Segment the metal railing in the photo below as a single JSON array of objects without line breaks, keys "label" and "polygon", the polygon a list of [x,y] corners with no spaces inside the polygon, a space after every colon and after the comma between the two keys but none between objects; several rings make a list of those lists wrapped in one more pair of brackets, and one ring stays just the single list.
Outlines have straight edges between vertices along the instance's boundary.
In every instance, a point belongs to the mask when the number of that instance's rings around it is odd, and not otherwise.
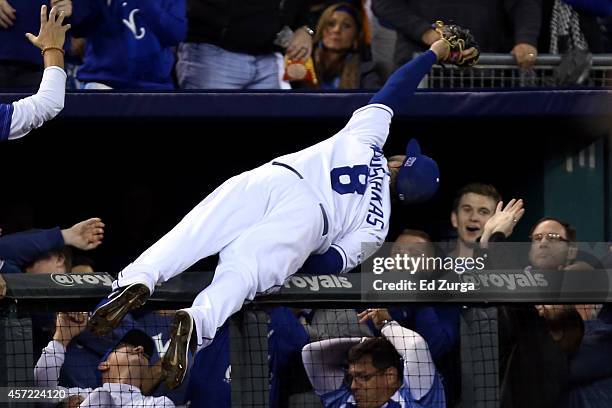
[{"label": "metal railing", "polygon": [[481,54],[479,62],[476,66],[466,69],[448,65],[444,67],[436,65],[425,79],[420,84],[420,88],[504,88],[527,87],[580,86],[603,87],[612,86],[612,54],[585,55],[573,58],[566,56],[547,54],[539,54],[532,69],[521,69],[517,66],[513,56],[509,54],[490,54]]}]

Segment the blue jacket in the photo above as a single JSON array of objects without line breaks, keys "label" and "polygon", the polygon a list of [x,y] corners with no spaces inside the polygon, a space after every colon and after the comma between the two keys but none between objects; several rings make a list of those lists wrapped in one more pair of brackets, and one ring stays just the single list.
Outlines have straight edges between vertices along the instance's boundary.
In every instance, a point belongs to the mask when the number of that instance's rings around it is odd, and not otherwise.
[{"label": "blue jacket", "polygon": [[568,391],[562,396],[559,406],[563,408],[609,408],[612,403],[612,351],[612,325],[599,319],[585,321],[585,332],[580,346],[576,353],[569,358],[569,378],[570,386]]},{"label": "blue jacket", "polygon": [[197,353],[190,371],[189,382],[187,390],[187,400],[191,401],[191,407],[196,408],[231,408],[231,378],[230,355],[230,335],[229,324],[225,323],[217,332],[214,339],[211,344]]},{"label": "blue jacket", "polygon": [[51,229],[28,231],[7,235],[0,237],[0,260],[5,262],[0,267],[0,273],[17,273],[22,272],[23,267],[27,266],[39,258],[44,254],[53,250],[61,250],[65,244],[59,226]]},{"label": "blue jacket", "polygon": [[187,29],[185,0],[81,0],[74,3],[72,34],[76,36],[87,36],[87,42],[84,63],[78,72],[77,77],[81,82],[100,82],[115,88],[152,89],[156,90],[173,89],[173,84],[171,74],[175,60],[172,48],[185,38]]},{"label": "blue jacket", "polygon": [[[443,389],[439,375],[436,374],[431,389],[419,400],[414,399],[410,390],[410,386],[406,377],[405,378],[402,385],[383,406],[386,408],[445,408],[446,406]],[[347,385],[344,384],[336,390],[326,393],[320,396],[322,403],[325,408],[357,408],[357,404],[351,390]]]},{"label": "blue jacket", "polygon": [[[191,401],[191,408],[228,408],[232,406],[231,398],[230,334],[227,322],[218,330],[212,343],[197,353],[189,378],[189,386],[187,392],[187,399]],[[285,307],[276,307],[269,311],[268,337],[269,385],[269,406],[273,408],[286,406],[286,402],[281,400],[281,391],[284,385],[284,381],[292,381],[291,372],[297,363],[301,365],[301,350],[309,341],[308,334],[289,308]]]},{"label": "blue jacket", "polygon": [[50,3],[49,1],[41,0],[10,0],[9,2],[16,10],[16,19],[13,26],[8,29],[0,28],[0,60],[9,60],[33,63],[42,66],[42,58],[38,48],[32,45],[25,35],[28,31],[36,35],[39,31],[40,21],[40,11],[41,5]]}]

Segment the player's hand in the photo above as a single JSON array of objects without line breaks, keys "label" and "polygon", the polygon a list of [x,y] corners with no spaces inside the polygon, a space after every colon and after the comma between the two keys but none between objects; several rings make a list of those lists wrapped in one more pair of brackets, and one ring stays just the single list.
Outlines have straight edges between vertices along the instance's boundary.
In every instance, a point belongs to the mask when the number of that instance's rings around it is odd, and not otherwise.
[{"label": "player's hand", "polygon": [[60,12],[64,12],[64,16],[67,17],[71,17],[73,10],[72,0],[51,0],[51,5],[52,7],[56,7]]},{"label": "player's hand", "polygon": [[76,224],[70,228],[61,231],[66,245],[70,245],[83,250],[90,250],[96,248],[102,243],[105,224],[98,218],[91,218]]},{"label": "player's hand", "polygon": [[441,36],[436,30],[432,29],[428,29],[422,36],[421,38],[422,42],[428,46],[430,46],[435,42],[442,38],[441,37]]},{"label": "player's hand", "polygon": [[[443,62],[447,61],[450,56],[450,48],[447,42],[443,40],[437,40],[431,45],[430,49],[437,55],[438,61]],[[477,53],[477,49],[473,47],[463,50],[461,53],[463,59],[470,59],[473,55]]]},{"label": "player's hand", "polygon": [[514,46],[511,53],[515,58],[517,64],[520,68],[527,69],[531,68],[534,64],[536,60],[537,56],[537,49],[533,46],[529,44],[523,43],[519,43]]},{"label": "player's hand", "polygon": [[359,319],[359,323],[368,322],[366,321],[371,319],[376,328],[380,330],[384,326],[384,322],[392,319],[387,309],[383,308],[378,309],[370,308],[358,314]]},{"label": "player's hand", "polygon": [[70,24],[62,25],[65,15],[64,11],[60,11],[55,7],[52,8],[47,19],[47,6],[43,5],[41,8],[40,17],[40,28],[39,35],[35,37],[32,33],[27,33],[26,36],[33,44],[42,50],[46,48],[53,47],[63,49],[66,31],[71,27]]},{"label": "player's hand", "polygon": [[312,50],[312,39],[310,35],[304,28],[299,28],[294,31],[292,38],[286,51],[286,55],[289,59],[296,60],[306,60],[310,57]]},{"label": "player's hand", "polygon": [[16,19],[16,11],[10,4],[7,0],[0,0],[0,27],[7,29],[13,26],[14,22]]},{"label": "player's hand", "polygon": [[88,316],[86,312],[75,312],[67,313],[61,312],[57,314],[56,321],[56,330],[52,340],[60,342],[66,347],[74,337],[84,331],[87,326],[87,318]]},{"label": "player's hand", "polygon": [[503,201],[498,202],[495,213],[485,224],[483,234],[480,241],[481,247],[486,248],[487,246],[489,237],[497,232],[502,232],[507,238],[511,235],[515,226],[524,214],[525,210],[523,207],[523,200],[511,199],[503,210]]}]

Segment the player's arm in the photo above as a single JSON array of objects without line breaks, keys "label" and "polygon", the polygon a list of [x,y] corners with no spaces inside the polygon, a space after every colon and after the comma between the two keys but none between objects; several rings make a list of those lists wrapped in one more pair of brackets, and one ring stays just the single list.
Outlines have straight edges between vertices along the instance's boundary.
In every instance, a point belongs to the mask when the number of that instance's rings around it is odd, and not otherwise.
[{"label": "player's arm", "polygon": [[448,45],[443,41],[438,41],[434,42],[428,51],[413,59],[396,70],[388,79],[384,85],[369,101],[370,104],[381,104],[390,108],[394,111],[400,111],[409,105],[410,100],[424,76],[429,73],[432,67],[437,61],[446,59],[450,51]]},{"label": "player's arm", "polygon": [[301,274],[324,275],[330,275],[347,272],[360,264],[376,252],[382,244],[386,235],[386,229],[382,230],[376,227],[366,227],[346,235],[336,242],[332,244],[328,250],[322,254],[311,254],[297,273]]},{"label": "player's arm", "polygon": [[347,137],[354,138],[366,144],[372,144],[381,148],[385,144],[393,114],[397,111],[405,111],[409,105],[410,100],[420,82],[438,60],[443,60],[449,55],[449,46],[442,41],[437,41],[431,46],[430,50],[414,59],[401,67],[388,79],[383,87],[370,99],[369,104],[355,111],[352,117],[345,128]]},{"label": "player's arm", "polygon": [[342,260],[342,268],[339,273],[347,272],[359,265],[375,253],[382,245],[388,229],[381,230],[379,227],[368,226],[348,234],[343,237],[332,245],[331,248],[339,253]]},{"label": "player's arm", "polygon": [[404,361],[404,375],[408,380],[412,396],[417,400],[421,399],[431,388],[435,378],[436,372],[434,364],[426,342],[419,334],[398,324],[397,322],[391,321],[384,326],[381,330],[382,335],[393,344],[395,348],[402,357]]},{"label": "player's arm", "polygon": [[45,69],[38,93],[13,103],[13,104],[0,106],[0,141],[21,138],[32,130],[41,126],[44,122],[53,118],[64,108],[66,75],[63,69],[64,65],[63,45],[66,31],[70,28],[70,24],[62,25],[64,14],[53,7],[47,20],[47,6],[41,6],[41,23],[39,35],[35,36],[30,33],[26,34],[29,40],[40,49],[43,56]]},{"label": "player's arm", "polygon": [[328,275],[339,274],[344,269],[344,259],[339,249],[332,246],[324,254],[314,254],[310,255],[301,268],[296,272],[299,274]]},{"label": "player's arm", "polygon": [[362,338],[355,337],[351,338],[338,338],[328,339],[308,344],[302,349],[302,358],[305,370],[314,389],[319,396],[336,390],[342,386],[345,376],[345,372],[343,368],[349,349],[360,342]]}]

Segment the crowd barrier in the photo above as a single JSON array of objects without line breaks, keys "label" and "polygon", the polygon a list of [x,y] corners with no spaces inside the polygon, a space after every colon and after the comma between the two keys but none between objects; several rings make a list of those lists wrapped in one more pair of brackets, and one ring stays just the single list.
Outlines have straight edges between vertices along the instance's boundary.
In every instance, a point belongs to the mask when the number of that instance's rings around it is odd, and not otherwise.
[{"label": "crowd barrier", "polygon": [[[168,391],[162,384],[152,395],[169,395],[178,407],[185,404],[186,395],[201,395],[189,387],[210,387],[192,407],[213,406],[224,397],[235,407],[322,407],[304,373],[299,352],[304,344],[325,338],[370,335],[366,328],[356,324],[356,311],[372,307],[387,307],[411,304],[415,307],[456,307],[460,317],[459,342],[440,370],[446,375],[445,384],[453,389],[455,403],[461,401],[464,407],[491,408],[499,406],[505,375],[501,361],[509,338],[497,314],[513,310],[524,311],[539,301],[602,303],[611,300],[607,285],[603,289],[601,282],[608,284],[610,271],[599,271],[599,289],[592,285],[579,295],[575,291],[559,296],[559,287],[554,284],[556,271],[543,272],[535,277],[525,275],[525,286],[511,287],[496,284],[495,274],[500,275],[500,271],[485,271],[476,290],[471,293],[455,290],[451,295],[421,296],[417,293],[395,298],[382,298],[378,301],[368,300],[367,292],[369,281],[359,274],[335,276],[294,275],[275,293],[256,298],[230,319],[227,326],[218,331],[217,340],[207,350],[215,356],[216,361],[226,355],[228,368],[221,371],[225,376],[227,388],[214,389],[212,377],[205,377],[205,384],[187,381],[178,390]],[[14,407],[41,406],[40,401],[12,400],[3,394],[9,391],[41,386],[33,372],[41,351],[56,329],[55,312],[81,312],[89,310],[104,296],[108,294],[113,277],[105,273],[92,274],[6,275],[8,292],[0,307],[0,351],[4,358],[0,360],[0,401]],[[146,331],[155,341],[158,355],[151,362],[162,356],[167,346],[169,324],[174,310],[188,306],[197,293],[211,282],[212,272],[190,272],[183,274],[160,286],[138,315],[133,316],[134,326]],[[105,350],[96,350],[90,344],[92,335],[86,332],[72,341],[78,351],[89,350],[89,356],[66,362],[74,374],[61,373],[59,386],[74,387],[75,370],[83,378],[95,378],[95,374],[83,372],[94,370],[98,360],[103,361]],[[280,340],[287,342],[295,335],[293,317],[296,310],[316,311],[315,316],[304,329],[307,336],[292,354],[281,354],[293,365],[277,367],[272,362]],[[103,340],[110,346],[117,342],[122,333],[114,333]],[[537,287],[536,293],[530,285],[535,281],[548,283]],[[418,276],[408,275],[408,279],[419,280]],[[202,373],[192,367],[191,373]]]}]

